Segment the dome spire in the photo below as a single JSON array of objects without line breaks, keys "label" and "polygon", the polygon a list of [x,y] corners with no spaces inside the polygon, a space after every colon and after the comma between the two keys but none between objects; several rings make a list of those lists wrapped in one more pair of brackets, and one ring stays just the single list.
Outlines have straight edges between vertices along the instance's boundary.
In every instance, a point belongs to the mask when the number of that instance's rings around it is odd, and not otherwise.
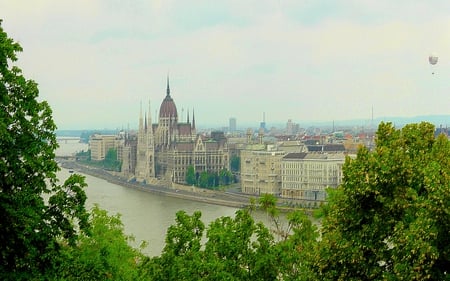
[{"label": "dome spire", "polygon": [[170,92],[169,81],[169,75],[167,75],[167,96],[170,96]]}]

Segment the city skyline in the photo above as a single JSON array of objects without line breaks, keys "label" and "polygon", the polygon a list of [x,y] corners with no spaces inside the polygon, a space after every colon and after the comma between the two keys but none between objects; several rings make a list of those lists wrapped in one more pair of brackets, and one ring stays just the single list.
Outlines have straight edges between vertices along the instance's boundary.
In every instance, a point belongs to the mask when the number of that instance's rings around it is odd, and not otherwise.
[{"label": "city skyline", "polygon": [[[235,117],[239,125],[250,124],[258,125],[264,112],[268,123],[286,123],[290,118],[296,123],[327,122],[349,120],[370,120],[372,107],[376,118],[397,116],[406,117],[448,114],[450,57],[445,51],[450,49],[450,16],[447,12],[450,6],[446,1],[423,2],[415,1],[407,5],[390,1],[339,2],[317,1],[260,1],[253,4],[229,1],[199,1],[194,5],[173,1],[135,1],[131,3],[116,1],[37,1],[31,5],[25,0],[11,1],[0,0],[2,26],[9,36],[21,44],[24,50],[17,63],[26,78],[35,80],[39,84],[40,98],[48,101],[52,108],[54,119],[59,129],[137,128],[140,105],[152,101],[152,116],[165,96],[166,78],[170,76],[171,94],[178,106],[180,117],[184,119],[187,112],[194,110],[198,125],[226,127],[230,117]],[[440,61],[433,67],[428,62],[428,55],[437,52]]]}]

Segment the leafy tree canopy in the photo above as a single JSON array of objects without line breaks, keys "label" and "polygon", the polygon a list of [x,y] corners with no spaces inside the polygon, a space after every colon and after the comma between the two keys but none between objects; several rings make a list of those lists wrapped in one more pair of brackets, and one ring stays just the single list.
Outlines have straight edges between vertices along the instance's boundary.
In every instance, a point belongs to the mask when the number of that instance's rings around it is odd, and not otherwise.
[{"label": "leafy tree canopy", "polygon": [[[92,208],[89,222],[90,224],[89,235],[81,234],[77,245],[72,247],[64,245],[61,257],[61,265],[52,277],[55,280],[148,280],[148,277],[143,276],[144,272],[140,271],[140,264],[144,257],[140,251],[129,246],[128,242],[134,240],[133,236],[124,235],[124,228],[119,215],[109,216],[105,210],[101,210],[97,205]],[[145,247],[144,243],[141,247]]]},{"label": "leafy tree canopy", "polygon": [[[180,210],[176,216],[176,223],[167,230],[166,245],[160,257],[155,257],[147,260],[142,267],[151,280],[313,280],[313,275],[309,268],[309,258],[318,236],[318,232],[306,215],[298,211],[289,215],[287,227],[282,230],[277,212],[267,212],[268,217],[273,221],[279,231],[271,231],[267,226],[260,222],[255,222],[252,214],[254,207],[238,210],[233,217],[224,216],[214,220],[207,228],[201,221],[201,212],[194,212],[191,216]],[[261,208],[272,208],[276,203],[276,198],[270,195],[261,201],[269,201]],[[206,240],[202,246],[202,239],[206,228]],[[284,235],[288,233],[293,235]]]},{"label": "leafy tree canopy", "polygon": [[325,218],[323,222],[323,234],[316,261],[315,269],[324,280],[448,280],[450,263],[450,147],[448,139],[443,135],[434,137],[434,126],[428,123],[410,124],[399,130],[389,123],[381,123],[378,130],[375,151],[370,151],[363,147],[359,150],[356,159],[347,159],[343,168],[344,176],[342,185],[328,197],[330,201],[325,210]]},{"label": "leafy tree canopy", "polygon": [[194,166],[190,165],[187,170],[186,175],[186,176],[185,180],[188,185],[195,185],[197,180],[196,179],[195,171]]}]

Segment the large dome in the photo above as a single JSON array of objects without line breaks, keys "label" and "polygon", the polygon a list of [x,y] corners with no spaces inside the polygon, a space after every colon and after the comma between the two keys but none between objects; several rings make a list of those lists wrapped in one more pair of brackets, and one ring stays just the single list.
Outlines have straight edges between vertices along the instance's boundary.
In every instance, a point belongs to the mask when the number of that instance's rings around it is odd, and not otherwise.
[{"label": "large dome", "polygon": [[161,118],[169,118],[169,117],[177,119],[178,115],[177,114],[177,109],[175,103],[171,97],[170,94],[169,80],[167,77],[167,93],[160,107],[159,116]]},{"label": "large dome", "polygon": [[159,113],[159,117],[162,118],[170,117],[178,119],[177,118],[177,109],[175,103],[169,94],[164,98],[164,99],[161,105]]}]

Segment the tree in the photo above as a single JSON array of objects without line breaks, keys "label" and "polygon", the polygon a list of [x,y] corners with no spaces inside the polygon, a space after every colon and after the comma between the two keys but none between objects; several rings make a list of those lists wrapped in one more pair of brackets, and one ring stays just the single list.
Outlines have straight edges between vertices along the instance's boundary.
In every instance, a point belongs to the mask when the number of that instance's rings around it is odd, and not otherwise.
[{"label": "tree", "polygon": [[186,176],[185,180],[188,185],[195,185],[197,180],[196,179],[195,171],[194,166],[190,165],[187,169]]},{"label": "tree", "polygon": [[237,172],[240,171],[240,157],[235,155],[233,155],[230,160],[231,171],[233,172]]},{"label": "tree", "polygon": [[226,169],[222,169],[219,173],[219,185],[228,185],[230,184],[232,180],[232,176],[231,172]]},{"label": "tree", "polygon": [[200,173],[198,181],[198,186],[204,188],[208,187],[208,181],[209,179],[208,172],[204,171]]},{"label": "tree", "polygon": [[135,239],[131,236],[124,235],[124,228],[119,215],[109,216],[106,211],[102,210],[96,205],[91,211],[90,222],[89,235],[81,234],[77,246],[71,247],[67,246],[63,247],[62,261],[58,271],[52,279],[71,280],[97,280],[101,279],[124,280],[143,280],[140,269],[140,264],[144,257],[140,251],[129,246],[127,242]]},{"label": "tree", "polygon": [[280,215],[280,211],[277,207],[277,198],[271,194],[263,194],[259,199],[259,206],[267,215],[273,227],[272,232],[275,236],[278,242],[274,246],[274,253],[278,267],[279,275],[281,280],[314,280],[314,275],[311,269],[314,257],[313,255],[319,234],[317,228],[311,221],[304,212],[297,210],[292,211],[286,214],[287,222],[284,222]]},{"label": "tree", "polygon": [[[287,234],[282,236],[282,241],[277,242],[272,231],[261,222],[255,222],[252,213],[256,207],[252,204],[249,208],[237,210],[234,217],[224,216],[213,221],[206,229],[206,237],[204,245],[201,244],[205,225],[200,221],[201,213],[196,211],[193,215],[188,215],[183,211],[177,212],[176,223],[167,230],[166,245],[161,256],[148,259],[142,267],[151,280],[313,280],[309,269],[313,256],[313,250],[319,233],[305,214],[296,211],[288,215],[288,226],[285,230]],[[268,196],[260,204],[262,208],[273,208],[276,204],[276,198]],[[277,216],[278,212],[270,212],[270,216]]]},{"label": "tree", "polygon": [[121,165],[121,160],[120,162],[117,158],[117,149],[111,148],[110,148],[105,156],[105,158],[103,161],[104,168],[108,170],[116,171],[120,171]]},{"label": "tree", "polygon": [[205,275],[208,276],[208,280],[275,280],[278,274],[278,264],[276,263],[275,244],[273,236],[267,228],[261,222],[257,223],[254,220],[249,209],[237,210],[234,218],[228,217],[222,217],[217,219],[211,223],[207,231],[207,241],[205,245]]},{"label": "tree", "polygon": [[201,241],[205,227],[201,219],[201,212],[197,211],[191,216],[182,211],[176,213],[176,221],[175,225],[170,226],[167,232],[166,239],[166,244],[160,257],[149,259],[145,262],[144,266],[151,280],[200,280],[202,275],[203,269],[201,253]]},{"label": "tree", "polygon": [[76,157],[77,161],[87,161],[87,162],[91,161],[91,150],[89,149],[86,151],[82,150],[82,151],[76,153]]},{"label": "tree", "polygon": [[217,173],[217,172],[216,172],[211,171],[207,172],[207,187],[210,189],[216,189],[216,188],[219,184],[219,177]]},{"label": "tree", "polygon": [[[37,100],[39,92],[35,82],[25,78],[18,67],[9,65],[17,61],[17,53],[22,51],[21,46],[8,37],[1,26],[0,22],[0,168],[0,279],[29,279],[44,274],[55,266],[54,257],[58,255],[61,241],[74,246],[77,238],[77,229],[84,230],[88,225],[88,216],[84,207],[86,197],[83,188],[85,184],[82,176],[73,175],[63,184],[59,185],[56,177],[57,165],[54,152],[57,147],[55,132],[56,127],[52,117],[52,112],[47,102]],[[44,200],[44,194],[49,200]]]},{"label": "tree", "polygon": [[434,138],[434,126],[428,123],[410,124],[399,130],[395,129],[391,123],[380,123],[377,134],[376,148],[373,152],[363,147],[359,149],[356,159],[347,159],[343,168],[344,176],[342,185],[329,195],[329,203],[324,210],[325,216],[323,221],[322,240],[318,248],[316,261],[314,268],[322,280],[448,280],[450,264],[450,245],[449,241],[450,225],[450,145],[448,139],[442,135]]}]

